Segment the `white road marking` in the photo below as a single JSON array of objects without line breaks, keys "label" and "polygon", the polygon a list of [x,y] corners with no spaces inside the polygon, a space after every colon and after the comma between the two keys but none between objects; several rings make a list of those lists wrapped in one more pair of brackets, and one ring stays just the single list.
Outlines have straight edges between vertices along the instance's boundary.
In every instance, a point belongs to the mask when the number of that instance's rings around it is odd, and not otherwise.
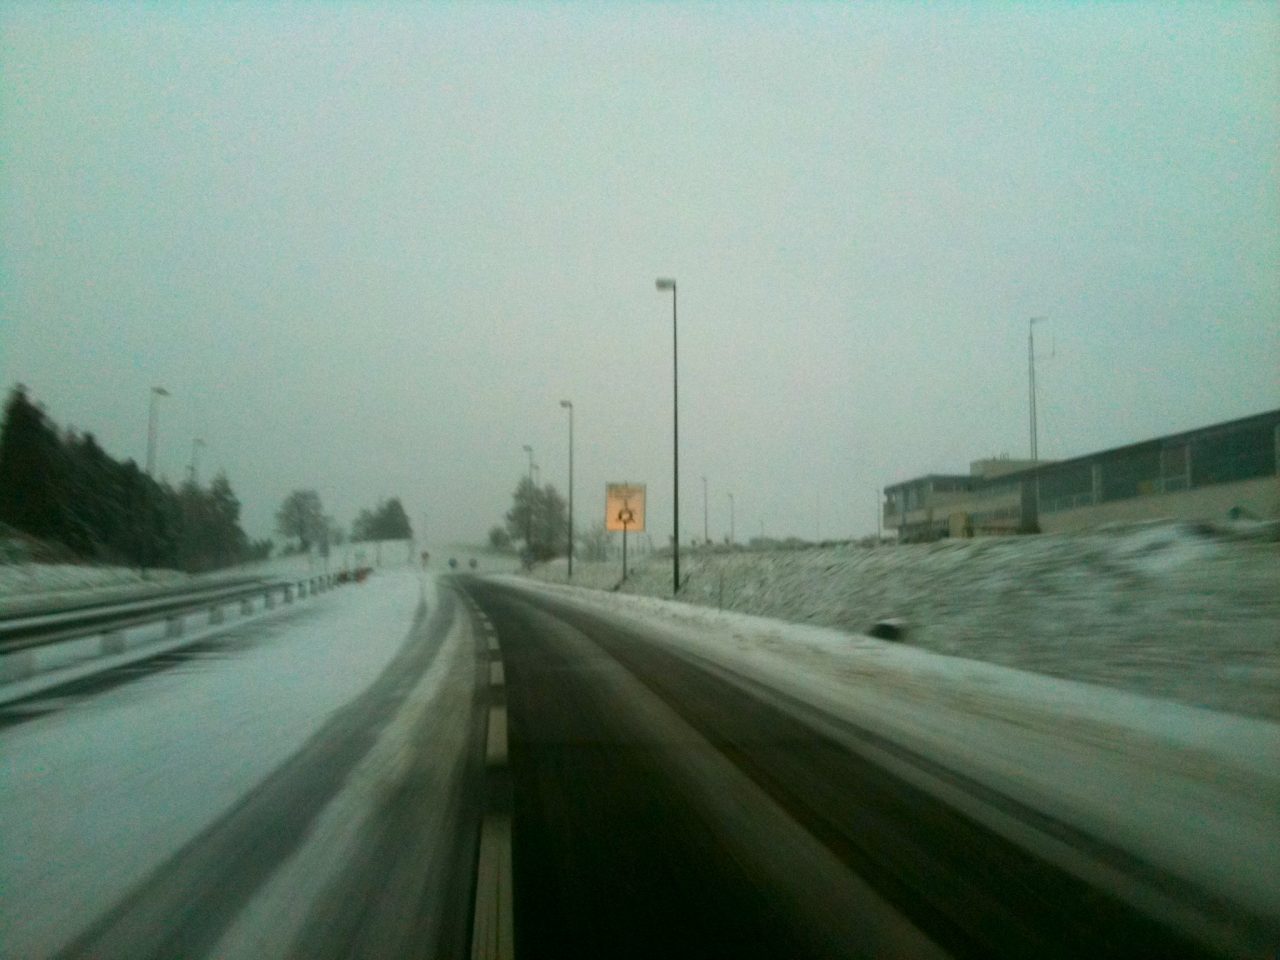
[{"label": "white road marking", "polygon": [[507,710],[505,704],[494,704],[489,709],[486,751],[486,765],[491,766],[504,766],[508,761]]},{"label": "white road marking", "polygon": [[473,960],[511,960],[514,956],[512,905],[511,838],[511,819],[508,815],[490,814],[483,820],[480,844],[471,956]]}]

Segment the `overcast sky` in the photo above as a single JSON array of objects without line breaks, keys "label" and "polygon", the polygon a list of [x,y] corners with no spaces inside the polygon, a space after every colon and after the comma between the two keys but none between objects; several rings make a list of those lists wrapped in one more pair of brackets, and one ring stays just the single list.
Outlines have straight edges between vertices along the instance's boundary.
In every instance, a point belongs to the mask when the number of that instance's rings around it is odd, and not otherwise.
[{"label": "overcast sky", "polygon": [[671,532],[672,298],[653,289],[658,275],[679,280],[682,539],[701,534],[706,474],[713,538],[728,532],[728,492],[736,494],[738,535],[850,536],[874,531],[878,487],[926,472],[962,472],[979,456],[1028,454],[1027,321],[1036,315],[1042,457],[1062,458],[1277,407],[1280,395],[1280,4],[1154,4],[612,5],[3,5],[0,92],[0,387],[23,381],[58,423],[93,432],[115,457],[145,460],[149,388],[162,384],[159,472],[181,480],[196,436],[206,439],[201,474],[223,468],[242,499],[248,532],[268,536],[279,501],[293,488],[313,487],[341,524],[382,496],[397,495],[432,543],[479,540],[503,516],[532,444],[544,479],[567,488],[567,398],[575,402],[578,523],[601,516],[606,480],[647,482],[653,539]]}]

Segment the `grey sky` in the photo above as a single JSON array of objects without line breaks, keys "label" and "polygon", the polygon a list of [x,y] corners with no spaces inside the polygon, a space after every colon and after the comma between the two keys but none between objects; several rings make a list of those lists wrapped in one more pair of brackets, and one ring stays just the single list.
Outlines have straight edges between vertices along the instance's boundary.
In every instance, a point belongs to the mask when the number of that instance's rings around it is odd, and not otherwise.
[{"label": "grey sky", "polygon": [[727,532],[727,491],[736,493],[739,535],[815,534],[842,536],[874,530],[877,487],[923,472],[963,471],[978,456],[1027,453],[1026,320],[1041,314],[1041,455],[1060,458],[1280,405],[1280,6],[1273,4],[474,6],[363,3],[356,5],[3,6],[0,385],[26,382],[59,422],[93,431],[112,454],[144,459],[148,387],[163,383],[160,471],[180,479],[196,436],[206,438],[202,474],[223,467],[241,497],[250,534],[268,535],[276,505],[292,487],[314,487],[341,523],[383,495],[399,495],[433,542],[477,539],[504,514],[531,443],[546,479],[565,489],[567,425],[560,398],[576,402],[579,523],[596,520],[606,480],[647,481],[654,539],[670,533],[671,299],[653,289],[660,274],[680,281],[682,533],[702,532],[701,474],[710,476],[713,537]]}]

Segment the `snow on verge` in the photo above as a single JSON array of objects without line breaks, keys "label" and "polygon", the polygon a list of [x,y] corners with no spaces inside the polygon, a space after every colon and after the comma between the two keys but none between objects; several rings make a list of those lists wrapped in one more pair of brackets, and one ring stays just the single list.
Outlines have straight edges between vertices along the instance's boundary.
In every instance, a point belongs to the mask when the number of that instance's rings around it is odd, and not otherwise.
[{"label": "snow on verge", "polygon": [[416,574],[400,573],[378,576],[359,587],[325,594],[311,601],[226,628],[228,650],[121,686],[5,730],[0,745],[0,823],[4,824],[0,853],[0,939],[8,956],[52,956],[68,936],[107,908],[207,826],[302,746],[334,712],[373,682],[404,641],[424,587]]},{"label": "snow on verge", "polygon": [[[1078,534],[957,540],[873,549],[844,546],[798,550],[712,552],[696,550],[682,554],[683,602],[861,633],[882,616],[905,618],[911,646],[1061,677],[1098,683],[1198,706],[1280,720],[1280,545],[1277,524],[1192,525],[1161,522]],[[640,562],[619,592],[671,597],[670,558],[652,557]],[[620,577],[618,563],[575,563],[575,585],[612,589]],[[535,570],[534,576],[552,582],[566,581],[562,561]]]}]

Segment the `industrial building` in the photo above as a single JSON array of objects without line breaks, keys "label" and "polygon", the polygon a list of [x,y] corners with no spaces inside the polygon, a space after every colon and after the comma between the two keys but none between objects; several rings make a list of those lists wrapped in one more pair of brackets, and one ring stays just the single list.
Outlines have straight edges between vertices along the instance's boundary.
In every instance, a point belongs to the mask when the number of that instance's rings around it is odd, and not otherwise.
[{"label": "industrial building", "polygon": [[900,540],[911,542],[959,536],[1078,531],[1106,524],[1164,518],[1193,521],[1233,518],[1280,519],[1280,409],[1066,460],[1053,462],[982,460],[972,463],[968,474],[928,475],[886,487],[883,507],[885,527],[898,530]]}]

